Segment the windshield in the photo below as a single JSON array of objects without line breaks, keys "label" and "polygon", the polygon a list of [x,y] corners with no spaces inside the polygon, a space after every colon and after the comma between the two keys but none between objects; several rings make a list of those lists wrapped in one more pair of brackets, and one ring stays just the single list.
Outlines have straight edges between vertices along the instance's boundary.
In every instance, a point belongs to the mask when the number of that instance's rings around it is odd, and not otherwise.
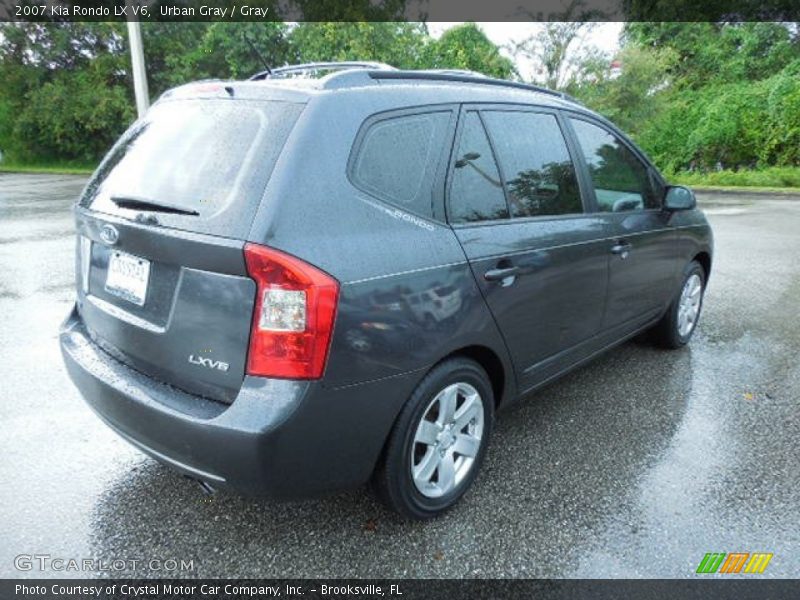
[{"label": "windshield", "polygon": [[[163,225],[241,238],[246,235],[266,183],[288,135],[302,109],[302,105],[275,101],[263,102],[222,99],[197,99],[162,102],[154,105],[144,118],[134,123],[106,157],[87,186],[80,204],[98,211],[132,217],[147,210],[145,204],[162,205],[183,209],[183,214],[155,214]],[[119,206],[114,199],[131,199],[140,201],[137,208],[130,204]]]}]

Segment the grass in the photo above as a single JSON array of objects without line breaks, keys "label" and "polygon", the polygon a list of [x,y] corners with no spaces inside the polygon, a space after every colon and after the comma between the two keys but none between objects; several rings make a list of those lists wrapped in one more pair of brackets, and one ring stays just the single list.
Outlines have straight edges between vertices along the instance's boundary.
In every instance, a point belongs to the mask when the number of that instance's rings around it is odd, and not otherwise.
[{"label": "grass", "polygon": [[0,165],[0,173],[31,173],[54,174],[64,174],[87,175],[91,174],[94,170],[95,166],[77,163],[56,163],[36,164],[9,162],[2,162]]},{"label": "grass", "polygon": [[667,177],[671,183],[690,185],[694,187],[702,187],[724,189],[745,188],[751,190],[800,192],[800,167],[768,167],[760,169],[733,171],[725,170],[702,173],[698,172],[680,172]]}]

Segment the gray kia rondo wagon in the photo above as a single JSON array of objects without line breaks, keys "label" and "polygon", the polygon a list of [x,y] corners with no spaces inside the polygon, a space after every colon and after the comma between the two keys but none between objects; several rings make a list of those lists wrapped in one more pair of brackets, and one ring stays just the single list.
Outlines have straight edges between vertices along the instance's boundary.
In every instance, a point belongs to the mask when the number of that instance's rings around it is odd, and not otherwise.
[{"label": "gray kia rondo wagon", "polygon": [[60,342],[69,374],[94,411],[116,432],[145,453],[210,487],[281,497],[301,496],[373,482],[387,504],[412,519],[432,517],[455,504],[473,482],[486,452],[496,411],[645,329],[662,345],[673,349],[687,344],[697,324],[712,262],[712,233],[690,190],[668,185],[640,150],[611,123],[558,92],[457,71],[402,71],[374,63],[324,63],[277,69],[243,81],[204,81],[168,91],[111,149],[75,205],[77,302],[61,331]]}]

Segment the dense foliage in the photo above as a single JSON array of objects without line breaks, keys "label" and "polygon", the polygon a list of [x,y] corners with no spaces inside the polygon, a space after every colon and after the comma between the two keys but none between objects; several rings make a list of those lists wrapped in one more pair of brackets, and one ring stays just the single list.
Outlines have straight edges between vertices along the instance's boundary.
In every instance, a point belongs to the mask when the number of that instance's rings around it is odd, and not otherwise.
[{"label": "dense foliage", "polygon": [[124,25],[101,25],[75,23],[56,27],[40,25],[6,26],[2,29],[3,39],[0,52],[0,117],[0,146],[9,157],[20,159],[64,159],[88,162],[94,160],[108,149],[110,142],[131,119],[134,113],[128,90],[127,62],[123,42]]},{"label": "dense foliage", "polygon": [[[95,163],[135,116],[125,24],[107,23],[61,24],[4,24],[0,33],[0,146],[9,161],[32,163]],[[150,95],[155,98],[168,88],[193,80],[208,78],[245,78],[269,65],[317,61],[372,60],[389,63],[402,68],[451,68],[468,69],[503,78],[511,77],[514,64],[472,23],[449,29],[439,40],[431,38],[424,24],[398,22],[304,23],[292,26],[282,23],[151,23],[142,23]]]},{"label": "dense foliage", "polygon": [[569,90],[590,106],[605,114],[634,136],[662,169],[673,172],[684,170],[733,170],[800,165],[800,37],[796,24],[752,23],[722,25],[707,23],[633,23],[626,26],[619,72],[602,72]]},{"label": "dense foliage", "polygon": [[[593,53],[570,58],[568,63],[547,66],[554,82],[631,133],[660,166],[668,172],[790,168],[800,166],[800,35],[796,24],[631,23],[625,27],[621,52],[614,58]],[[106,23],[4,24],[0,32],[0,145],[8,160],[32,163],[95,163],[135,115],[125,24]],[[516,77],[514,66],[474,23],[448,29],[438,40],[431,37],[425,24],[400,22],[218,23],[143,23],[143,33],[151,97],[184,82],[205,78],[243,78],[270,65],[312,61],[376,60],[404,68],[444,68],[467,69],[502,78]],[[565,45],[550,49],[536,45],[559,39],[559,24],[553,24],[526,49],[531,56],[565,57]]]}]

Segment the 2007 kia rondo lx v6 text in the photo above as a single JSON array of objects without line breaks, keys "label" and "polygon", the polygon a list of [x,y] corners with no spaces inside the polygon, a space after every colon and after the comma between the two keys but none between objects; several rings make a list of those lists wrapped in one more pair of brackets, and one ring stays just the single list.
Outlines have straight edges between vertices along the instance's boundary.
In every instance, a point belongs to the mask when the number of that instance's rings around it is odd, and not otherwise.
[{"label": "2007 kia rondo lx v6 text", "polygon": [[611,347],[649,328],[661,344],[674,349],[688,343],[697,324],[712,262],[712,234],[689,189],[669,186],[641,152],[609,122],[562,95],[548,90],[451,71],[398,71],[384,65],[359,63],[292,66],[242,82],[201,82],[169,91],[123,135],[91,178],[77,206],[77,302],[61,333],[61,347],[71,377],[96,413],[120,435],[149,455],[212,487],[286,498],[373,482],[388,505],[411,518],[433,517],[454,504],[474,481],[486,451],[496,410]]}]

